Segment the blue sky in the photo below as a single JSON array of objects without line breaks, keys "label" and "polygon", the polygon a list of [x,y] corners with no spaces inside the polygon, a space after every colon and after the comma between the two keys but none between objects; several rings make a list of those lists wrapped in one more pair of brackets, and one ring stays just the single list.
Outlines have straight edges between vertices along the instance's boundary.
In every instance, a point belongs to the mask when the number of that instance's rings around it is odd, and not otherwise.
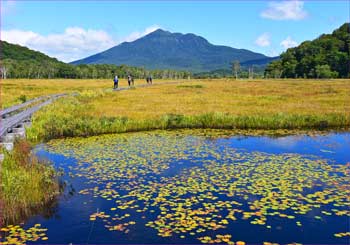
[{"label": "blue sky", "polygon": [[72,61],[104,50],[124,41],[132,41],[156,29],[160,28],[174,32],[193,33],[202,36],[212,43],[253,50],[271,56],[278,55],[287,48],[294,46],[305,40],[312,39],[323,33],[328,33],[349,20],[349,1],[299,1],[295,0],[277,1],[210,1],[205,1],[114,1],[1,1],[1,39],[27,46],[66,61]]}]

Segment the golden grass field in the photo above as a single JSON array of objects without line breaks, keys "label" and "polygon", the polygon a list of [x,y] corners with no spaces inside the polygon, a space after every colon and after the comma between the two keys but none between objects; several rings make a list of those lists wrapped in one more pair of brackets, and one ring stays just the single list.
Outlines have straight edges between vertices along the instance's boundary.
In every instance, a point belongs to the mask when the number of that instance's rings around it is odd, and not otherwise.
[{"label": "golden grass field", "polygon": [[219,80],[196,80],[180,84],[173,84],[143,88],[138,88],[134,90],[122,91],[115,93],[108,93],[104,96],[90,102],[94,109],[90,111],[91,115],[106,116],[126,116],[129,118],[141,119],[146,118],[155,118],[165,114],[175,114],[192,115],[205,113],[218,112],[236,115],[252,115],[285,113],[310,114],[343,113],[350,114],[350,80],[324,81],[287,80],[273,81],[269,80],[251,81],[246,81],[226,80],[223,79]]},{"label": "golden grass field", "polygon": [[[1,80],[1,107],[3,108],[8,107],[12,105],[20,103],[19,96],[24,95],[29,99],[37,97],[44,95],[60,93],[65,92],[71,92],[82,91],[86,89],[94,89],[111,88],[113,85],[111,80],[104,79],[96,80],[70,79],[8,79],[4,80]],[[120,83],[121,86],[126,86],[127,82],[123,80]]]},{"label": "golden grass field", "polygon": [[[1,102],[1,107],[5,108],[22,102],[18,99],[21,95],[25,95],[28,100],[37,97],[44,95],[61,93],[66,92],[80,92],[86,90],[107,90],[111,91],[113,84],[112,79],[43,79],[8,79],[4,80],[1,80],[0,88]],[[127,87],[127,79],[120,79],[119,83],[119,87]],[[141,84],[145,84],[145,80],[135,79],[135,85]],[[169,80],[161,80],[157,83],[173,82]]]},{"label": "golden grass field", "polygon": [[[133,89],[125,91],[112,92],[113,81],[107,79],[93,80],[67,79],[54,79],[50,80],[40,79],[27,80],[23,79],[1,80],[1,99],[2,107],[7,107],[14,104],[20,103],[19,96],[24,95],[29,99],[42,95],[58,93],[89,90],[93,93],[102,90],[104,95],[88,102],[94,108],[87,113],[97,116],[125,116],[136,119],[155,118],[165,114],[179,114],[190,115],[214,112],[219,112],[237,115],[252,115],[284,113],[311,114],[340,113],[350,114],[350,80],[242,80],[226,79],[204,80],[183,80],[178,84],[172,84]],[[119,88],[127,85],[126,79],[122,79],[119,83]],[[154,84],[161,83],[174,82],[169,80],[155,80]],[[135,85],[145,84],[145,80],[136,80]]]}]

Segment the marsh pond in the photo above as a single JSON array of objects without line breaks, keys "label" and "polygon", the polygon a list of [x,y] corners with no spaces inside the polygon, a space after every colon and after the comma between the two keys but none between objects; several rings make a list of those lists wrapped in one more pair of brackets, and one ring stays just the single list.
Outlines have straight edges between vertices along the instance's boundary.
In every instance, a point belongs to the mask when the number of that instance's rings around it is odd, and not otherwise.
[{"label": "marsh pond", "polygon": [[[184,244],[219,243],[240,245],[245,244],[293,243],[312,244],[349,244],[350,238],[349,220],[350,216],[350,132],[334,132],[310,135],[301,134],[277,137],[261,136],[243,136],[231,135],[224,131],[212,130],[181,130],[177,131],[157,131],[54,140],[36,147],[36,153],[39,157],[49,159],[57,169],[64,169],[62,180],[65,184],[65,190],[48,211],[31,217],[22,225],[23,233],[31,233],[26,243],[79,244]],[[14,233],[10,239],[15,239],[20,232]],[[36,229],[42,234],[35,234]]]}]

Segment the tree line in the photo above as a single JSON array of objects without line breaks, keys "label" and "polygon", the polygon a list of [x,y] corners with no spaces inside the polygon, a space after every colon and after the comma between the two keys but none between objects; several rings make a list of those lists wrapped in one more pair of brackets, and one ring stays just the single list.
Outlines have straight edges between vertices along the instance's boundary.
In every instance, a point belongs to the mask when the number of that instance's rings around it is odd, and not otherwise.
[{"label": "tree line", "polygon": [[264,71],[265,67],[263,66],[254,65],[248,66],[241,66],[239,62],[238,61],[234,61],[233,60],[231,69],[219,69],[207,72],[201,72],[193,74],[193,78],[203,79],[210,78],[208,79],[222,78],[226,78],[245,79],[252,79],[257,78],[259,79],[264,78]]},{"label": "tree line", "polygon": [[117,66],[118,65],[105,64],[73,65],[60,62],[45,61],[41,62],[31,61],[27,60],[21,61],[9,59],[1,60],[0,71],[2,79],[11,78],[35,78],[40,79],[45,78],[49,79],[54,78],[68,78],[91,79],[111,78],[117,75],[122,78],[132,75],[135,78],[144,78],[150,75],[154,78],[171,79],[182,79],[190,77],[191,73],[186,71],[166,70],[148,70],[144,68],[123,65]]},{"label": "tree line", "polygon": [[346,78],[350,77],[350,27],[349,23],[345,23],[340,28],[335,30],[332,34],[324,34],[312,41],[306,41],[297,47],[293,48],[289,48],[286,52],[282,53],[279,60],[271,62],[265,69],[265,77],[270,78]]}]

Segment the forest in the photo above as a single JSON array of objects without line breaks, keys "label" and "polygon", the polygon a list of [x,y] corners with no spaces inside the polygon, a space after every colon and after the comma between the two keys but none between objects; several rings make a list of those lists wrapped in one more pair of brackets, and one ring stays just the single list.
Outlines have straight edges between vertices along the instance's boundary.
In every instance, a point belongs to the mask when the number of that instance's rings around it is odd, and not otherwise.
[{"label": "forest", "polygon": [[350,75],[350,31],[349,23],[345,23],[331,34],[324,34],[312,41],[306,41],[302,43],[297,47],[287,49],[286,52],[282,53],[279,60],[271,62],[267,67],[265,71],[265,77],[272,78],[348,78]]}]

